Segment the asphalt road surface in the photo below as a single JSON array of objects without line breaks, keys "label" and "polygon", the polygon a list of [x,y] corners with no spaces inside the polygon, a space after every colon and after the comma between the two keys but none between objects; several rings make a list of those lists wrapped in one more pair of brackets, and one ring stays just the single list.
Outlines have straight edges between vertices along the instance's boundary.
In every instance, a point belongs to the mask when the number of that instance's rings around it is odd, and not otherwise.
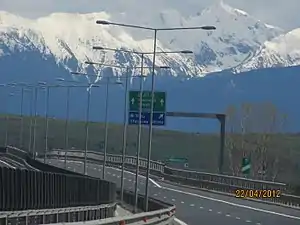
[{"label": "asphalt road surface", "polygon": [[13,169],[19,168],[23,168],[24,166],[17,162],[16,162],[13,160],[4,156],[0,156],[0,167],[12,168]]},{"label": "asphalt road surface", "polygon": [[[261,225],[300,225],[300,210],[293,209],[257,202],[238,199],[231,197],[193,189],[175,186],[161,182],[151,180],[149,187],[150,189],[150,196],[176,205],[176,217],[182,221],[189,225]],[[121,170],[114,168],[106,168],[106,179],[116,183],[120,187],[120,182]],[[95,164],[88,164],[87,171],[88,175],[96,177],[102,178],[102,166]],[[135,175],[126,171],[124,180],[125,188],[126,189],[134,191]],[[78,172],[83,172],[83,162],[68,161],[66,169]],[[139,178],[139,193],[145,193],[145,178],[141,176]],[[64,164],[63,160],[48,160],[48,163],[60,167],[64,167]]]}]

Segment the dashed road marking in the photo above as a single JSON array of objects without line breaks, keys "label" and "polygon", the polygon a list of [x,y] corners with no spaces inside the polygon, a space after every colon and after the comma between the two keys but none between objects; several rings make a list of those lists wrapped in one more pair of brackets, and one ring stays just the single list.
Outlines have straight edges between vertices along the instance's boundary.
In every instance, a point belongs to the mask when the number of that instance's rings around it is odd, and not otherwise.
[{"label": "dashed road marking", "polygon": [[185,202],[181,201],[182,204],[185,204],[183,203]]},{"label": "dashed road marking", "polygon": [[236,217],[237,220],[240,220],[240,217]]},{"label": "dashed road marking", "polygon": [[226,214],[226,217],[231,217],[231,215],[230,214]]},{"label": "dashed road marking", "polygon": [[230,202],[223,200],[210,197],[204,196],[197,194],[175,189],[166,187],[160,187],[163,189],[171,191],[197,197],[208,200],[225,204],[230,205],[236,207],[247,209],[255,211],[279,216],[291,219],[300,220],[300,217],[295,216],[282,213],[280,213],[263,209],[259,208],[257,208],[245,205],[238,204],[231,202]]},{"label": "dashed road marking", "polygon": [[196,206],[194,204],[190,204],[191,208],[192,207]]},{"label": "dashed road marking", "polygon": [[212,212],[212,209],[209,209],[210,212]]},{"label": "dashed road marking", "polygon": [[251,223],[251,220],[246,220],[247,223]]}]

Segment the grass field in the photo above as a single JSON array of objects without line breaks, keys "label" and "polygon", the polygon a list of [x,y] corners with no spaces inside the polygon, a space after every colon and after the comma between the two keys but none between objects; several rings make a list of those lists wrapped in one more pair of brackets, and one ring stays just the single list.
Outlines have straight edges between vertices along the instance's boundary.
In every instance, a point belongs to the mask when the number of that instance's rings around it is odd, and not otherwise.
[{"label": "grass field", "polygon": [[[152,146],[152,159],[159,160],[165,160],[171,157],[184,157],[188,159],[190,168],[196,168],[203,171],[210,172],[217,172],[219,151],[219,135],[215,134],[199,134],[187,133],[157,129],[154,128]],[[299,173],[300,171],[300,135],[296,134],[272,134],[269,146],[273,153],[279,154],[281,163],[281,167],[277,180],[296,183],[300,183]],[[8,126],[8,144],[16,146],[26,150],[29,150],[30,124],[30,117],[24,117],[23,124],[24,129],[22,143],[20,143],[20,137],[21,117],[9,115]],[[65,148],[65,121],[56,119],[49,119],[48,148]],[[68,127],[69,132],[68,144],[68,148],[85,149],[85,123],[80,121],[71,121]],[[104,144],[104,124],[92,122],[89,125],[89,135],[88,150],[102,151]],[[122,138],[123,126],[116,124],[109,124],[108,135],[108,153],[120,154],[122,150]],[[45,151],[45,128],[46,123],[45,118],[37,117],[36,142],[36,151],[41,152]],[[127,138],[127,155],[136,155],[137,135],[137,126],[129,126]],[[146,158],[148,139],[148,129],[143,126],[142,133],[142,140],[141,155]],[[0,140],[0,144],[4,146],[5,140],[5,133],[7,125],[4,115],[0,115],[0,129],[1,135]],[[230,173],[228,158],[228,149],[225,149],[225,163],[224,168],[227,173]],[[253,134],[248,139],[254,139],[259,134]]]}]

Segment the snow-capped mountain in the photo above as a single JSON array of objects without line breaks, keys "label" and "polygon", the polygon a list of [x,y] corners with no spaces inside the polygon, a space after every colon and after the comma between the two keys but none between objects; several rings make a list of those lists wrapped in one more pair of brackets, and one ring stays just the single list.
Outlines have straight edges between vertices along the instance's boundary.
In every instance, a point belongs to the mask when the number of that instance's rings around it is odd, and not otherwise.
[{"label": "snow-capped mountain", "polygon": [[270,41],[265,42],[253,57],[246,62],[234,69],[235,72],[239,72],[248,71],[254,69],[262,68],[281,67],[300,65],[300,29],[296,29],[284,34],[279,36]]},{"label": "snow-capped mountain", "polygon": [[[125,66],[138,67],[141,60],[140,56],[127,53],[102,51],[96,51],[92,49],[93,45],[118,49],[123,48],[143,52],[152,52],[153,45],[152,34],[143,32],[139,30],[112,26],[97,26],[94,22],[98,19],[127,22],[132,22],[132,16],[125,13],[113,15],[106,12],[83,14],[55,13],[48,16],[34,20],[27,19],[5,12],[0,12],[0,58],[24,52],[38,52],[44,60],[54,58],[57,65],[70,71],[86,71],[87,65],[83,62],[88,61]],[[253,55],[262,44],[283,33],[282,29],[265,24],[242,11],[231,7],[221,1],[191,17],[183,17],[178,11],[170,10],[165,10],[154,16],[152,21],[143,21],[143,16],[135,19],[142,25],[150,25],[154,27],[189,27],[205,25],[214,25],[218,29],[214,31],[193,30],[189,31],[164,31],[158,32],[158,51],[193,50],[194,55],[171,54],[158,54],[156,66],[172,66],[171,74],[176,75],[200,76],[208,72],[218,71],[238,66]],[[146,66],[151,67],[151,55],[146,55]],[[90,68],[95,72],[99,71],[99,67]],[[121,69],[115,69],[115,72],[119,73]]]}]

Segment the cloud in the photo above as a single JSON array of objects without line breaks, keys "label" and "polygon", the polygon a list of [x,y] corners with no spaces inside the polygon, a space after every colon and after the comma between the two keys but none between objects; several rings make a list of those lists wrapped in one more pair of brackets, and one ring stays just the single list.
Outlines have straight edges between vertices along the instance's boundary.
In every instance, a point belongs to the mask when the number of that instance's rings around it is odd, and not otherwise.
[{"label": "cloud", "polygon": [[[213,3],[213,0],[149,0],[90,0],[0,0],[0,9],[21,15],[27,17],[34,18],[46,15],[55,12],[70,12],[83,13],[99,11],[104,11],[114,13],[128,12],[133,13],[149,13],[161,10],[173,8],[179,11],[185,15],[194,14]],[[300,19],[299,15],[300,7],[300,0],[229,0],[225,0],[223,1],[234,7],[241,9],[262,20],[271,24],[283,27],[287,29],[291,29],[296,27],[300,27]]]}]

